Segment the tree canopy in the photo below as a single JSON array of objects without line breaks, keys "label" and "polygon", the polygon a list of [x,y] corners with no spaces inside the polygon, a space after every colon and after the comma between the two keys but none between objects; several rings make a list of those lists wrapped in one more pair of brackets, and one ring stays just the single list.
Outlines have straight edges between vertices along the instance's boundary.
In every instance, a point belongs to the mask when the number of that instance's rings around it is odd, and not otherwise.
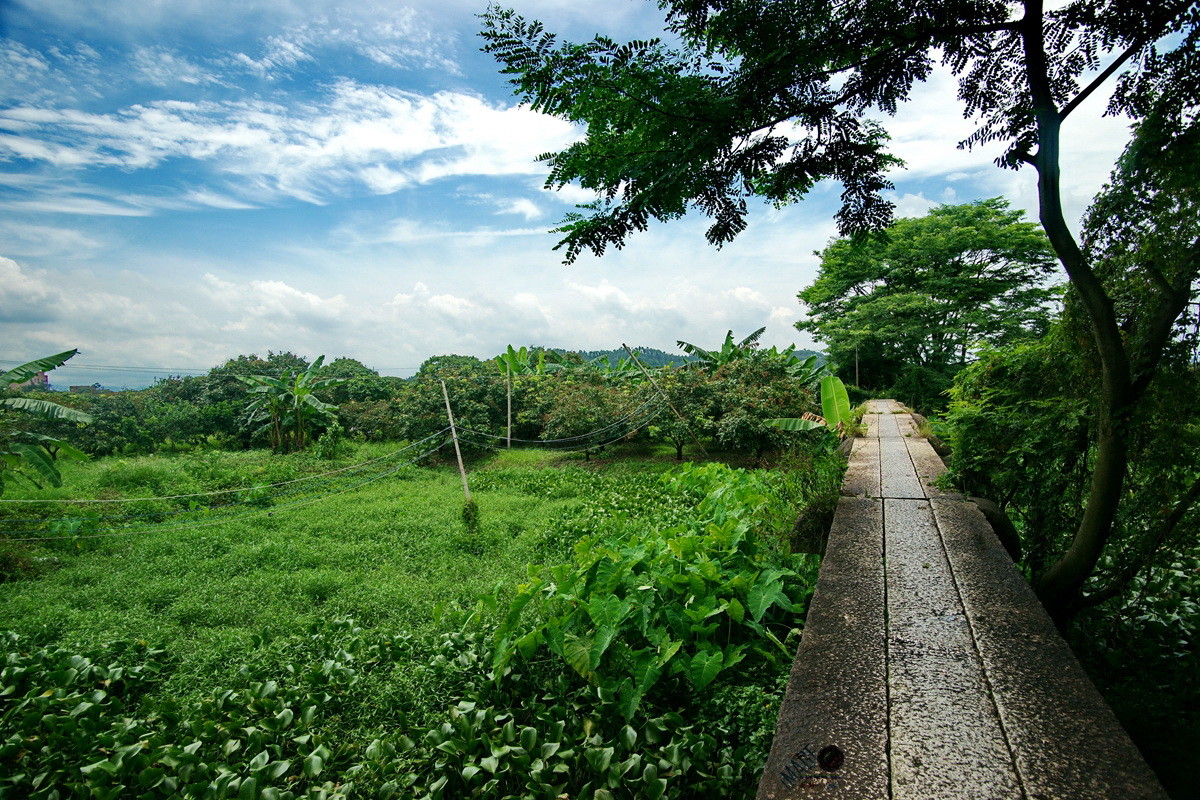
[{"label": "tree canopy", "polygon": [[859,382],[872,388],[890,387],[906,364],[948,373],[968,361],[973,351],[983,345],[1001,345],[1046,333],[1050,318],[1048,304],[1055,292],[1045,286],[1056,263],[1047,238],[1036,224],[1024,219],[1023,212],[1010,210],[1006,201],[998,198],[964,205],[940,206],[924,217],[900,219],[881,232],[864,237],[836,239],[823,251],[817,280],[798,295],[809,315],[795,325],[827,343],[830,359],[841,366],[843,376],[852,375],[856,352],[865,368]]},{"label": "tree canopy", "polygon": [[[1062,209],[1060,152],[1063,123],[1094,92],[1109,86],[1108,113],[1153,120],[1169,137],[1185,135],[1200,110],[1200,0],[1078,0],[1050,10],[1044,0],[864,0],[852,3],[764,3],[747,0],[659,0],[677,48],[655,39],[621,44],[602,36],[581,44],[561,43],[540,24],[493,6],[484,16],[485,49],[501,60],[517,92],[531,107],[587,126],[587,136],[558,153],[547,153],[550,189],[574,182],[597,192],[600,199],[566,218],[559,228],[568,263],[586,249],[601,254],[657,220],[672,220],[695,208],[713,219],[706,236],[713,245],[728,242],[745,228],[750,197],[782,204],[800,199],[822,179],[835,179],[844,186],[838,226],[847,235],[885,227],[892,219],[886,171],[898,162],[886,150],[886,131],[870,114],[892,114],[939,60],[957,76],[964,113],[979,123],[962,147],[997,141],[1005,146],[997,165],[1014,169],[1030,164],[1038,174],[1039,218],[1087,320],[1101,373],[1095,466],[1083,515],[1072,546],[1036,586],[1042,602],[1061,623],[1068,617],[1108,541],[1122,494],[1130,430],[1140,400],[1167,338],[1152,335],[1144,352],[1131,354],[1106,284],[1070,230]],[[1142,299],[1156,330],[1169,329],[1183,312],[1200,260],[1192,256],[1177,285],[1159,281]],[[1191,251],[1186,231],[1170,231]]]},{"label": "tree canopy", "polygon": [[[662,0],[668,29],[681,43],[672,49],[658,39],[619,43],[601,35],[585,43],[562,43],[539,23],[494,6],[483,16],[485,49],[502,62],[517,93],[535,109],[586,125],[587,136],[561,151],[541,156],[552,168],[546,184],[553,189],[574,181],[599,193],[601,200],[568,217],[559,229],[569,262],[587,248],[600,255],[655,220],[677,219],[691,207],[713,218],[706,237],[713,244],[727,243],[745,228],[749,197],[782,204],[801,199],[820,179],[833,178],[844,185],[838,222],[843,235],[883,227],[892,219],[885,172],[899,162],[886,152],[887,133],[869,114],[892,114],[940,60],[958,75],[966,112],[981,122],[965,146],[996,140],[1009,144],[1001,162],[1008,167],[1033,161],[1035,147],[1057,161],[1057,125],[1116,70],[1124,70],[1110,101],[1110,111],[1140,117],[1156,102],[1178,109],[1194,101],[1199,71],[1194,68],[1196,6],[1195,2],[1077,2],[1046,12],[1041,2],[874,0],[857,3],[763,3],[738,0]],[[1161,49],[1162,37],[1182,31],[1187,34],[1177,47]],[[1085,86],[1080,84],[1110,55],[1116,59]],[[1054,143],[1044,140],[1049,121],[1037,116],[1054,113]]]}]

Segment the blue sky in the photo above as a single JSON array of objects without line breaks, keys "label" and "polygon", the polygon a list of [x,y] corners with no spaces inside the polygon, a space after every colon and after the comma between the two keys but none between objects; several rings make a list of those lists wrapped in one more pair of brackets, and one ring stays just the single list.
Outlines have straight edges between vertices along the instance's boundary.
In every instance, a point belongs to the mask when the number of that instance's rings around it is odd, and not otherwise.
[{"label": "blue sky", "polygon": [[[580,189],[546,192],[536,154],[561,147],[580,134],[567,123],[520,108],[477,36],[483,2],[389,2],[153,0],[0,0],[0,359],[23,360],[78,346],[77,364],[51,373],[52,384],[144,385],[155,375],[206,369],[240,353],[291,350],[307,356],[351,356],[388,374],[408,375],[428,356],[450,352],[488,357],[510,343],[593,349],[639,344],[673,351],[676,339],[715,346],[728,328],[741,335],[766,325],[765,343],[813,345],[792,327],[802,311],[794,295],[816,277],[817,251],[834,235],[837,185],[821,185],[804,202],[784,209],[754,208],[749,229],[721,251],[704,244],[705,219],[698,214],[634,237],[623,250],[564,266],[548,229],[587,194]],[[906,168],[893,176],[900,215],[919,215],[935,204],[1004,195],[1020,208],[1035,208],[1033,173],[998,170],[989,150],[957,151],[954,144],[973,129],[962,117],[952,78],[940,70],[887,125]],[[1106,98],[1098,94],[1072,116],[1065,131],[1064,176],[1068,217],[1077,220],[1129,137],[1124,121],[1100,117]],[[645,38],[661,29],[661,13],[646,0],[522,0],[515,7],[568,38]]]}]

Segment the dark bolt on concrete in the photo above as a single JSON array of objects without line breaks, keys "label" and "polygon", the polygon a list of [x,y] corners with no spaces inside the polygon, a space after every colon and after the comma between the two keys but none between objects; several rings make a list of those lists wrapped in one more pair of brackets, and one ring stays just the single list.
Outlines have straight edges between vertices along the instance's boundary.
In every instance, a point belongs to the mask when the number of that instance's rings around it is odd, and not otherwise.
[{"label": "dark bolt on concrete", "polygon": [[[839,504],[815,592],[780,713],[771,752],[758,789],[759,800],[831,795],[864,800],[888,800],[886,672],[884,624],[884,585],[882,553],[882,504],[876,499],[842,497]],[[840,748],[845,759],[838,770],[825,771],[810,757],[830,745]]]},{"label": "dark bolt on concrete", "polygon": [[855,442],[815,593],[781,709],[772,750],[758,789],[758,800],[827,796],[869,800],[933,800],[937,798],[978,798],[982,800],[1167,800],[1164,791],[1071,653],[975,505],[929,484],[945,469],[927,441],[901,435],[912,426],[893,401],[872,401],[866,419],[870,436]]}]

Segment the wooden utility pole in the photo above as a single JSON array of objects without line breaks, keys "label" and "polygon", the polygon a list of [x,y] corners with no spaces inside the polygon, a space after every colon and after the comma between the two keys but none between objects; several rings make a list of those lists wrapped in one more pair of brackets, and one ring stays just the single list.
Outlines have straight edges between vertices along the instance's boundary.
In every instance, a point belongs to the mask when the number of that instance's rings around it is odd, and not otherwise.
[{"label": "wooden utility pole", "polygon": [[511,449],[512,431],[512,372],[511,365],[507,365],[507,426],[506,449]]},{"label": "wooden utility pole", "polygon": [[633,361],[655,389],[664,400],[668,406],[684,424],[693,440],[707,458],[708,453],[694,432],[686,419],[674,406],[665,393],[646,369],[626,343],[622,343],[622,346],[630,356]]},{"label": "wooden utility pole", "polygon": [[465,498],[467,502],[471,502],[471,496],[468,485],[465,469],[457,436],[455,422],[452,413],[446,385],[444,380],[439,380],[442,388],[453,441],[458,465],[460,472]]}]

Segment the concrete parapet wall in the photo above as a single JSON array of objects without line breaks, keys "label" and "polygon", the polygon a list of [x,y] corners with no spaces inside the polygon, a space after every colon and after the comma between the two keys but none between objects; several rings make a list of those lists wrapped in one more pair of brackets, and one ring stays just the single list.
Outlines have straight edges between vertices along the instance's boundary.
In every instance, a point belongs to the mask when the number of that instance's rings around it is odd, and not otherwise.
[{"label": "concrete parapet wall", "polygon": [[770,757],[758,788],[759,800],[837,796],[858,800],[960,798],[1031,800],[1167,799],[1161,786],[1083,671],[976,506],[931,484],[945,467],[928,443],[916,437],[916,424],[894,401],[873,401],[865,438],[855,442],[816,588],[781,710]]}]

